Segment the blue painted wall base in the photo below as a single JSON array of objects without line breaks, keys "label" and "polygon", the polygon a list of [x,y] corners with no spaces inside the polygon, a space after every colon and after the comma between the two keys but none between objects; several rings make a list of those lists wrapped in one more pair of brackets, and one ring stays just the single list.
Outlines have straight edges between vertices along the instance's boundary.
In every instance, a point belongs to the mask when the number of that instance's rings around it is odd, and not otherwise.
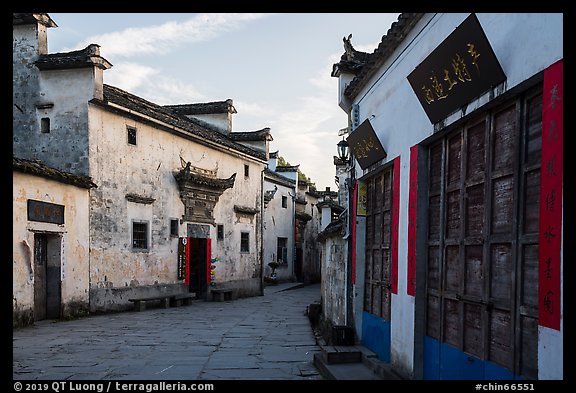
[{"label": "blue painted wall base", "polygon": [[494,363],[474,357],[463,352],[446,343],[442,343],[430,337],[424,336],[424,379],[431,380],[523,380],[524,378]]},{"label": "blue painted wall base", "polygon": [[362,319],[362,339],[361,344],[375,353],[382,362],[390,363],[390,322],[367,312],[363,312]]}]

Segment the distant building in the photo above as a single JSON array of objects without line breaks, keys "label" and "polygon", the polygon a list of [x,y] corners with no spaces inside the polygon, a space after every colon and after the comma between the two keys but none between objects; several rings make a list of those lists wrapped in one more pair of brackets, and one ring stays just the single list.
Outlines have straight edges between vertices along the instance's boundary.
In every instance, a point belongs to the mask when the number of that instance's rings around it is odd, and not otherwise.
[{"label": "distant building", "polygon": [[[232,132],[231,116],[235,111],[232,100],[208,103],[160,106],[103,82],[103,73],[113,65],[100,56],[99,46],[93,44],[79,51],[48,54],[46,29],[57,26],[47,14],[13,14],[13,149],[15,160],[34,163],[69,176],[86,177],[98,187],[77,190],[86,200],[63,199],[64,188],[51,192],[41,192],[33,188],[19,193],[15,203],[25,204],[27,199],[64,206],[66,214],[65,226],[46,226],[22,222],[24,216],[18,216],[18,231],[29,231],[15,239],[15,288],[40,287],[45,284],[38,277],[22,274],[30,269],[30,258],[25,252],[36,253],[34,239],[47,231],[68,247],[52,263],[61,267],[61,288],[69,288],[69,279],[78,273],[76,294],[62,292],[61,311],[67,308],[66,302],[88,302],[90,311],[124,310],[132,306],[128,301],[132,296],[165,292],[195,292],[199,298],[208,298],[211,288],[234,287],[240,297],[262,294],[262,251],[263,171],[268,159],[268,143],[273,139],[268,128],[250,132]],[[20,314],[36,309],[30,293],[14,289],[14,305]],[[189,263],[185,270],[178,263],[178,250],[182,237],[189,237]],[[74,263],[78,270],[67,269],[67,254],[75,249]],[[41,319],[42,315],[33,313],[33,320]],[[24,239],[29,246],[21,246]]]},{"label": "distant building", "polygon": [[319,262],[316,245],[319,217],[314,218],[313,206],[317,200],[314,186],[298,178],[298,166],[278,165],[278,152],[271,152],[267,167],[264,172],[264,246],[265,276],[271,276],[272,270],[268,264],[272,262],[277,262],[278,266],[275,270],[277,281],[319,282]]}]

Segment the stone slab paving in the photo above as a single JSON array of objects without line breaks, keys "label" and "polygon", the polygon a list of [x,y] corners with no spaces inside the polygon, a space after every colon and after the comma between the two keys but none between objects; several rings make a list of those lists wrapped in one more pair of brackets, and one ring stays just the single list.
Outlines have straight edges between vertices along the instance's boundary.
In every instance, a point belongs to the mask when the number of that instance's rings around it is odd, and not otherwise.
[{"label": "stone slab paving", "polygon": [[33,326],[13,330],[13,380],[241,380],[315,380],[323,379],[313,364],[313,354],[320,352],[305,312],[307,306],[320,300],[320,287],[316,284],[290,289],[293,283],[265,288],[265,295],[222,302],[195,302],[191,305],[166,309],[149,309],[143,312],[126,312],[94,316],[72,321],[40,321]]}]

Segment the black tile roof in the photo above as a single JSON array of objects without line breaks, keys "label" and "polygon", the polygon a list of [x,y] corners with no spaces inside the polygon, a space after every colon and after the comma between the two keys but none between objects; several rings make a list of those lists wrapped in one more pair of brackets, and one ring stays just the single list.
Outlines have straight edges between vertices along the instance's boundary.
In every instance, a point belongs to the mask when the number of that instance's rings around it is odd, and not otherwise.
[{"label": "black tile roof", "polygon": [[104,69],[108,69],[113,66],[104,58],[100,56],[99,45],[95,44],[90,44],[84,49],[75,51],[49,54],[41,55],[35,63],[40,70],[61,69],[78,68],[91,67],[95,66]]},{"label": "black tile roof", "polygon": [[97,187],[90,177],[72,174],[50,167],[38,160],[29,160],[13,157],[13,170],[20,172],[34,175],[83,188],[90,188]]},{"label": "black tile roof", "polygon": [[292,172],[297,171],[300,165],[299,163],[298,165],[286,166],[277,166],[276,168],[276,172]]},{"label": "black tile roof", "polygon": [[241,132],[233,132],[229,134],[230,138],[235,141],[271,141],[273,140],[272,136],[270,132],[270,128],[267,127],[260,130],[255,131]]},{"label": "black tile roof", "polygon": [[296,181],[294,180],[281,175],[271,170],[266,168],[264,171],[265,178],[270,181],[274,183],[275,183],[289,187],[294,187],[296,183]]},{"label": "black tile roof", "polygon": [[48,27],[58,27],[57,25],[50,17],[47,13],[13,13],[13,25],[17,25],[32,24],[40,23]]},{"label": "black tile roof", "polygon": [[[349,98],[354,98],[384,63],[409,33],[425,13],[403,13],[399,15],[398,20],[391,25],[386,35],[383,36],[380,43],[373,53],[359,57],[360,63],[354,70],[355,77],[344,90],[344,95]],[[350,70],[350,64],[343,60],[347,60],[346,53],[342,57],[340,63],[335,64],[333,70],[337,67],[341,67],[344,70]],[[336,76],[333,71],[332,76]]]},{"label": "black tile roof", "polygon": [[228,99],[224,101],[217,101],[205,103],[182,104],[172,105],[164,105],[163,107],[167,108],[180,115],[189,115],[223,113],[237,113],[233,105],[233,99]]},{"label": "black tile roof", "polygon": [[106,84],[104,84],[104,101],[96,99],[91,100],[92,103],[114,110],[107,103],[112,103],[118,105],[167,124],[181,129],[200,138],[243,153],[262,160],[266,160],[266,153],[240,144],[218,131],[217,127],[212,127],[208,124],[194,119],[179,115],[164,107],[151,102],[120,89]]},{"label": "black tile roof", "polygon": [[337,219],[328,224],[325,229],[318,234],[317,240],[321,242],[325,241],[328,237],[330,237],[343,234],[342,233],[343,227],[344,227],[344,223],[341,219]]}]

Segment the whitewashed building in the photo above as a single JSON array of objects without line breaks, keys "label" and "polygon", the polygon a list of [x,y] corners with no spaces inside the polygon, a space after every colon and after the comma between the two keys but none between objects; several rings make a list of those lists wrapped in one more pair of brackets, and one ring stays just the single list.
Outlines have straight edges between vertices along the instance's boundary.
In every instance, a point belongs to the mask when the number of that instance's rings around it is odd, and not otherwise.
[{"label": "whitewashed building", "polygon": [[[231,100],[201,104],[182,104],[163,107],[104,83],[104,71],[113,65],[100,56],[98,45],[93,44],[80,51],[48,54],[46,29],[57,26],[47,14],[14,14],[13,35],[13,154],[19,159],[40,161],[43,165],[73,175],[89,177],[97,186],[89,189],[89,210],[84,218],[89,230],[89,254],[84,256],[83,266],[89,266],[89,290],[90,310],[121,310],[132,306],[127,300],[133,296],[171,292],[194,292],[201,298],[209,298],[210,288],[231,287],[239,297],[262,294],[263,269],[262,252],[263,171],[268,160],[268,143],[272,139],[269,128],[250,132],[232,132],[231,115],[236,112]],[[179,263],[179,247],[183,237],[187,238],[188,264]]]},{"label": "whitewashed building", "polygon": [[299,178],[298,169],[300,165],[278,165],[279,156],[278,151],[269,153],[268,165],[264,172],[264,247],[265,277],[271,277],[272,269],[268,264],[272,262],[279,263],[274,272],[276,274],[275,281],[295,281],[307,283],[320,282],[320,251],[317,245],[317,237],[321,218],[315,207],[320,196],[313,183]]},{"label": "whitewashed building", "polygon": [[331,74],[339,80],[339,106],[350,115],[351,129],[347,137],[356,165],[350,173],[357,198],[352,216],[354,232],[351,266],[354,292],[352,319],[345,321],[355,328],[358,339],[403,377],[419,379],[563,379],[563,157],[563,14],[538,13],[467,14],[463,13],[435,14],[407,13],[398,17],[373,53],[355,51],[349,37],[344,39],[345,52]]},{"label": "whitewashed building", "polygon": [[13,158],[13,327],[30,325],[34,320],[73,317],[85,314],[89,308],[89,228],[88,224],[89,200],[89,189],[95,186],[88,177],[69,174],[46,166],[39,162]]}]

